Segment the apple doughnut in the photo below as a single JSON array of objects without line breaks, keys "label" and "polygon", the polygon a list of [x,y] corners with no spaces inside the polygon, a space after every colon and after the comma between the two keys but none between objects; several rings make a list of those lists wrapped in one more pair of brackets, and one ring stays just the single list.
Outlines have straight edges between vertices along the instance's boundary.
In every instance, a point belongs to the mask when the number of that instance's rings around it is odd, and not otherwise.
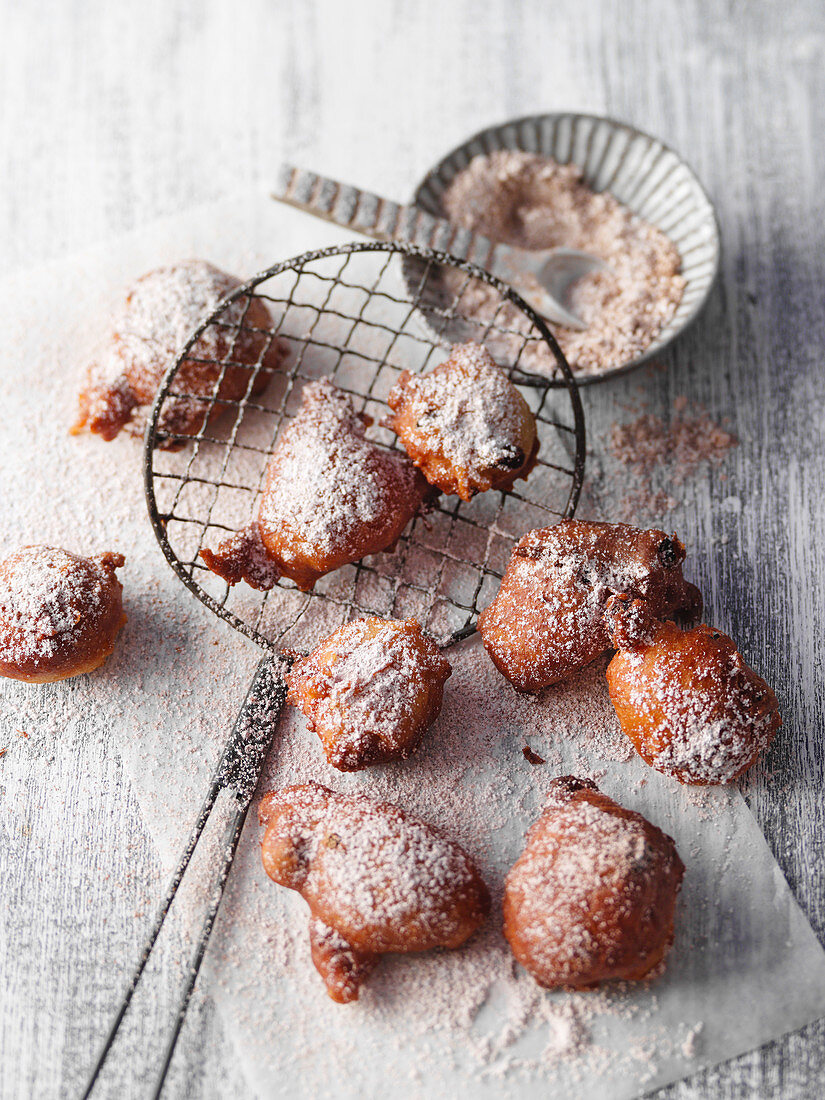
[{"label": "apple doughnut", "polygon": [[538,447],[535,418],[523,397],[483,346],[471,343],[454,346],[448,359],[423,376],[404,371],[386,399],[395,415],[388,420],[414,464],[421,470],[428,482],[447,494],[456,494],[467,502],[480,491],[509,488],[517,478],[526,478],[534,463]]},{"label": "apple doughnut", "polygon": [[566,520],[554,526],[529,532],[516,544],[495,600],[479,617],[478,628],[488,654],[502,673],[521,691],[532,692],[562,680],[600,656],[611,645],[604,619],[604,607],[611,594],[630,592],[646,598],[661,616],[679,613],[698,615],[702,597],[697,589],[683,579],[681,566],[686,551],[676,536],[667,536],[662,530],[640,530],[627,525]]},{"label": "apple doughnut", "polygon": [[[96,350],[79,397],[79,416],[71,431],[74,435],[86,430],[110,441],[125,429],[132,434],[141,434],[161,380],[195,329],[215,309],[222,298],[241,284],[239,280],[202,260],[189,260],[151,271],[134,282],[114,316],[111,327]],[[165,400],[158,425],[165,432],[191,437],[204,426],[225,357],[229,359],[208,418],[218,417],[225,409],[220,400],[237,401],[246,395],[252,376],[249,368],[262,359],[263,368],[252,381],[251,393],[259,393],[285,354],[285,345],[275,338],[267,348],[267,335],[256,330],[272,330],[272,317],[259,298],[241,299],[227,308],[222,318],[229,325],[244,324],[240,331],[211,324],[192,346],[190,357],[177,370],[173,385],[174,396]],[[182,441],[172,439],[171,446],[179,446]]]},{"label": "apple doughnut", "polygon": [[427,951],[436,947],[456,948],[466,941],[486,919],[490,906],[489,893],[469,855],[439,831],[389,803],[374,802],[362,796],[343,796],[313,782],[268,793],[260,804],[260,822],[266,827],[261,847],[264,870],[277,883],[299,892],[309,906],[312,957],[332,999],[344,1003],[357,999],[361,983],[382,953]]},{"label": "apple doughnut", "polygon": [[704,623],[683,632],[674,623],[658,621],[644,601],[618,595],[607,602],[606,618],[617,652],[606,669],[609,693],[622,730],[645,761],[655,769],[686,784],[721,784],[731,782],[753,765],[770,744],[781,724],[776,696],[767,683],[746,665],[731,638]]},{"label": "apple doughnut", "polygon": [[208,567],[232,585],[243,579],[258,589],[271,587],[281,575],[292,579],[299,588],[309,592],[321,576],[346,564],[394,546],[401,533],[419,509],[427,492],[427,483],[403,454],[379,446],[364,438],[369,419],[357,413],[350,398],[327,380],[310,383],[303,390],[300,410],[283,431],[271,455],[257,518],[251,526],[225,540],[216,551],[204,550],[201,554]]},{"label": "apple doughnut", "polygon": [[590,989],[607,980],[640,980],[661,965],[672,943],[675,905],[685,868],[671,839],[639,814],[622,807],[600,792],[593,782],[568,776],[554,780],[543,813],[528,832],[525,848],[507,876],[503,903],[505,936],[516,958],[544,988]]},{"label": "apple doughnut", "polygon": [[435,644],[425,636],[416,620],[399,621],[370,618],[347,623],[327,638],[307,657],[297,661],[288,675],[288,701],[303,711],[309,728],[319,735],[328,763],[342,771],[353,771],[378,763],[408,758],[441,709],[444,683],[452,671],[449,663]]},{"label": "apple doughnut", "polygon": [[116,637],[125,620],[122,608],[122,586],[114,572],[126,561],[120,553],[105,553],[93,558],[85,558],[61,549],[47,546],[24,546],[0,560],[0,675],[34,683],[48,683],[96,670],[113,651]]}]

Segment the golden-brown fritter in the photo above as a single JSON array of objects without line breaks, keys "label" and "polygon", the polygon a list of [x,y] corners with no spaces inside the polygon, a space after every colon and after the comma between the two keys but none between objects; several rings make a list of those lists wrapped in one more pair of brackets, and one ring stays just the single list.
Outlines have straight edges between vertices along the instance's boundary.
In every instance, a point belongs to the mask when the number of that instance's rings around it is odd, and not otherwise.
[{"label": "golden-brown fritter", "polygon": [[430,483],[446,494],[456,494],[467,502],[480,491],[509,488],[517,478],[526,478],[535,461],[538,445],[535,419],[526,401],[483,346],[472,343],[454,346],[448,359],[423,376],[404,371],[386,399],[395,413],[387,422],[395,430],[409,456]]},{"label": "golden-brown fritter", "polygon": [[347,623],[321,642],[310,655],[297,661],[287,676],[289,687],[288,701],[304,711],[308,727],[319,735],[328,763],[342,771],[353,771],[378,763],[407,758],[417,746],[424,731],[434,722],[441,708],[444,684],[451,673],[450,665],[436,645],[424,635],[415,619],[401,621],[370,618]]},{"label": "golden-brown fritter", "polygon": [[392,547],[420,507],[429,488],[405,455],[382,447],[364,438],[369,419],[357,413],[350,398],[326,379],[303,388],[301,409],[281,434],[270,459],[257,519],[252,526],[224,541],[216,551],[205,550],[201,554],[208,567],[231,584],[243,579],[256,588],[270,588],[281,574],[292,579],[299,588],[309,592],[321,576],[348,563]]},{"label": "golden-brown fritter", "polygon": [[686,553],[678,538],[657,530],[641,530],[627,525],[566,520],[554,526],[529,532],[517,543],[495,600],[479,617],[478,628],[486,650],[497,667],[520,691],[535,691],[566,678],[608,650],[610,643],[603,613],[609,596],[627,591],[647,599],[660,617],[678,613],[697,616],[701,607],[700,591],[683,579],[681,565]]},{"label": "golden-brown fritter", "polygon": [[261,848],[264,870],[275,882],[299,892],[310,908],[313,959],[332,998],[342,1003],[356,999],[362,981],[379,955],[390,952],[418,952],[438,947],[457,948],[477,930],[489,913],[490,897],[486,887],[470,857],[442,833],[391,804],[374,802],[362,796],[342,796],[314,782],[271,792],[262,800],[259,819],[266,828]]},{"label": "golden-brown fritter", "polygon": [[45,683],[75,676],[94,670],[112,653],[116,637],[125,620],[122,608],[122,587],[115,572],[126,561],[120,553],[105,553],[93,558],[85,558],[61,549],[47,546],[25,546],[0,560],[0,675],[34,683]]},{"label": "golden-brown fritter", "polygon": [[671,839],[639,814],[622,807],[600,792],[593,782],[568,776],[554,780],[543,813],[529,831],[525,848],[507,876],[504,895],[504,933],[517,960],[546,988],[588,989],[608,979],[637,980],[649,975],[661,964],[672,943],[675,903],[685,869]]},{"label": "golden-brown fritter", "polygon": [[[190,260],[154,270],[135,281],[112,320],[111,327],[99,344],[79,398],[79,416],[72,430],[74,435],[86,430],[112,441],[124,428],[133,434],[141,434],[162,378],[194,331],[228,293],[241,285],[239,280],[202,260]],[[257,298],[242,298],[226,309],[220,325],[210,325],[193,345],[189,356],[176,373],[170,396],[164,402],[159,420],[161,431],[190,437],[226,409],[225,401],[234,402],[263,389],[271,373],[283,359],[287,346],[277,339],[269,340],[263,330],[272,330],[272,319],[265,305]],[[261,361],[262,369],[253,377],[251,367]],[[222,371],[216,402],[211,402]],[[182,441],[171,439],[170,446],[179,446]],[[239,331],[230,327],[243,324]]]},{"label": "golden-brown fritter", "polygon": [[605,614],[614,645],[619,649],[606,670],[610,696],[623,731],[648,765],[687,784],[726,784],[747,770],[770,744],[781,723],[776,697],[767,683],[745,664],[732,639],[704,623],[684,632],[671,622],[659,622],[645,601],[619,596],[609,600]]}]

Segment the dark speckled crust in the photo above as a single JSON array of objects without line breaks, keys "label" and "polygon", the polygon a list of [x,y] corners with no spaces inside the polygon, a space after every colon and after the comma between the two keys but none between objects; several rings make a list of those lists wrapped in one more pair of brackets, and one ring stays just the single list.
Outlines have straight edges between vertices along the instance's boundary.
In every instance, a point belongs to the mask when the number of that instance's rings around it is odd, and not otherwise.
[{"label": "dark speckled crust", "polygon": [[518,690],[533,692],[564,679],[596,658],[611,646],[604,618],[604,605],[612,595],[626,591],[646,598],[658,616],[680,614],[694,619],[702,609],[699,590],[683,579],[681,565],[686,553],[679,539],[660,530],[642,530],[626,525],[570,520],[528,533],[516,545],[497,596],[479,618],[478,628],[490,658]]}]

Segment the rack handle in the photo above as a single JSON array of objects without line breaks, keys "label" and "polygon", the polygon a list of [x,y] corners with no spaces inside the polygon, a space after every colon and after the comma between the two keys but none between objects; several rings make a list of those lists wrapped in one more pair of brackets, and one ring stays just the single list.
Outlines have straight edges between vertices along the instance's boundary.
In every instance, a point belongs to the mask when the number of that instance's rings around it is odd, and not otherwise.
[{"label": "rack handle", "polygon": [[170,881],[166,894],[158,909],[141,955],[83,1093],[83,1100],[88,1100],[111,1049],[195,850],[221,792],[227,790],[236,804],[226,830],[225,841],[220,850],[223,854],[202,928],[187,974],[187,981],[180,999],[173,1027],[155,1087],[154,1098],[160,1096],[218,911],[243,827],[281,711],[285,703],[287,688],[283,672],[283,661],[268,655],[259,664],[191,833]]},{"label": "rack handle", "polygon": [[454,225],[413,205],[402,205],[391,200],[304,169],[285,163],[281,168],[272,198],[312,214],[317,217],[381,241],[401,241],[444,252],[487,269],[491,266],[496,245],[487,238],[469,229]]}]

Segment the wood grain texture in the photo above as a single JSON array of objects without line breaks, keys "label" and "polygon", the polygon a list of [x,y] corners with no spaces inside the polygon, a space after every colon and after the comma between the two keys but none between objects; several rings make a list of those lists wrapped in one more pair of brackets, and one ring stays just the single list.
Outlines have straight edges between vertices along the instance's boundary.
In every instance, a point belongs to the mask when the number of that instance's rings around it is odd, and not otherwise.
[{"label": "wood grain texture", "polygon": [[[693,577],[705,590],[709,618],[739,639],[746,656],[777,688],[787,721],[768,759],[747,782],[747,796],[783,870],[820,938],[825,938],[825,833],[822,664],[825,423],[821,356],[825,341],[825,298],[822,293],[825,153],[825,15],[820,0],[778,6],[768,0],[555,0],[430,0],[340,4],[327,0],[225,2],[67,3],[57,8],[0,2],[5,57],[0,73],[0,247],[6,270],[33,266],[253,181],[274,179],[282,158],[405,200],[428,165],[472,131],[510,116],[563,107],[609,113],[651,131],[684,152],[719,206],[724,266],[715,297],[701,320],[667,358],[667,369],[588,389],[584,395],[591,439],[603,441],[621,403],[644,398],[648,410],[667,416],[677,394],[703,404],[716,419],[728,416],[742,443],[725,467],[693,482],[673,520],[692,549]],[[75,736],[46,756],[26,752],[26,741],[0,719],[0,805],[0,880],[4,905],[0,930],[0,1095],[4,1098],[75,1096],[115,1000],[109,977],[136,956],[147,905],[160,886],[157,861],[112,747]],[[821,1021],[802,1032],[665,1091],[669,1098],[814,1097],[825,1077],[825,1026]],[[249,1094],[209,1002],[200,1000],[187,1023],[167,1095],[221,1098]],[[109,1079],[104,1096],[140,1096],[134,1081]],[[145,1050],[155,1041],[139,1012],[131,1042]],[[610,490],[594,481],[591,503]],[[171,949],[159,963],[174,974]]]}]

